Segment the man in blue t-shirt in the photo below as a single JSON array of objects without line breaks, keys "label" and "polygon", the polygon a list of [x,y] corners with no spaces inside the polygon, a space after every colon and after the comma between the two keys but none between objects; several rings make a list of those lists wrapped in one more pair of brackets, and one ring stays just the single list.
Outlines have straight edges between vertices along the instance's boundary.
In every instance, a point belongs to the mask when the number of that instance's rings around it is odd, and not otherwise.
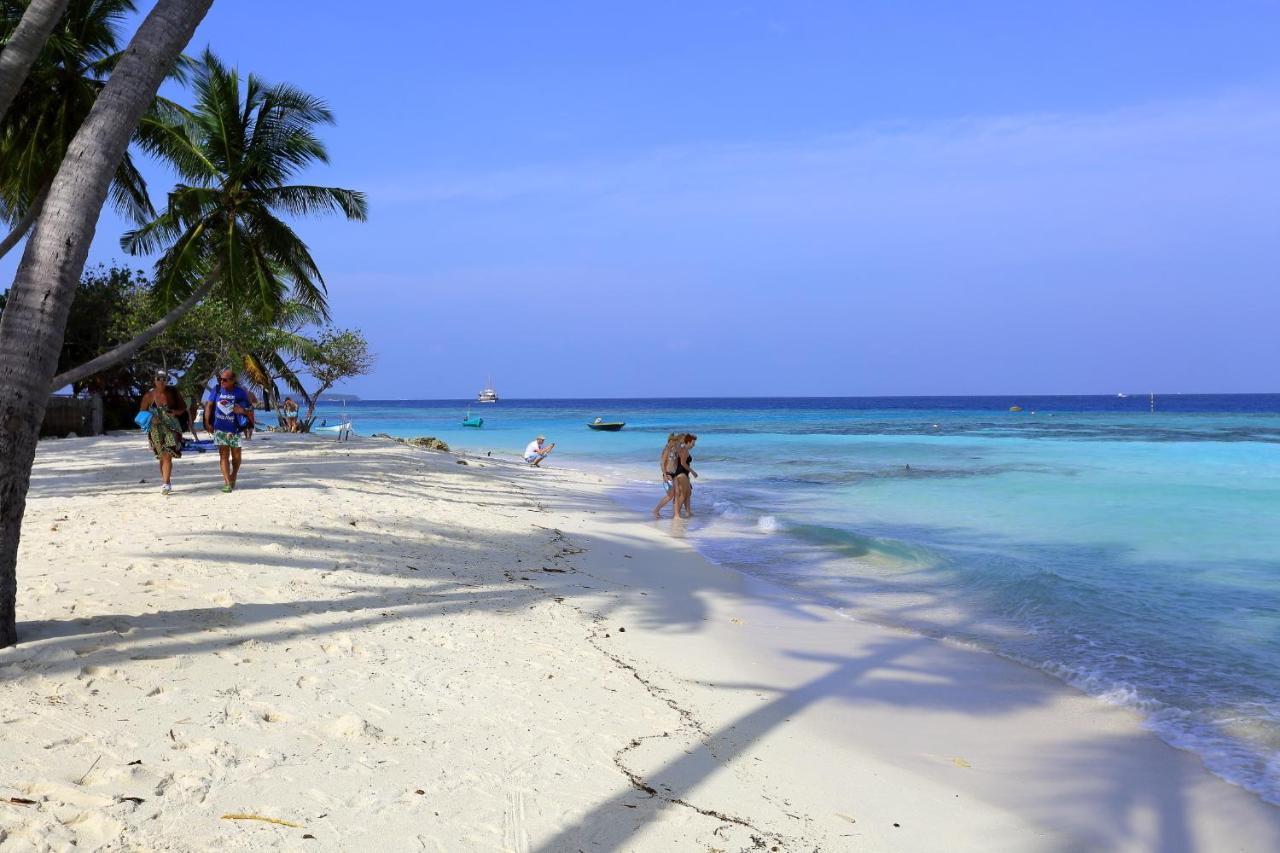
[{"label": "man in blue t-shirt", "polygon": [[218,373],[218,388],[206,394],[204,417],[205,427],[213,432],[214,440],[219,452],[221,473],[224,479],[223,492],[230,492],[234,489],[241,461],[241,435],[254,425],[254,415],[251,401],[246,391],[238,386],[236,373],[228,368]]}]

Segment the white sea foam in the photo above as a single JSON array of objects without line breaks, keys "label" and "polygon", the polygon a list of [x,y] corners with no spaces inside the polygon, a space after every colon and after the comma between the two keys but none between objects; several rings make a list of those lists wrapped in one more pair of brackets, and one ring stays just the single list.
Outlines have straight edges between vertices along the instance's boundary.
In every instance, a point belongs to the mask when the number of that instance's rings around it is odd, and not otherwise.
[{"label": "white sea foam", "polygon": [[757,519],[756,527],[759,532],[766,534],[771,534],[777,532],[780,526],[777,520],[774,516],[766,515]]}]

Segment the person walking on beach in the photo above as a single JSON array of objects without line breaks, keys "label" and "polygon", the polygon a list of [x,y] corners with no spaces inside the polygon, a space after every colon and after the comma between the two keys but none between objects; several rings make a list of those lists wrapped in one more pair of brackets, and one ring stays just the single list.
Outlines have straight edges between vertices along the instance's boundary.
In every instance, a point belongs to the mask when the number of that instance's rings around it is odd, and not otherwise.
[{"label": "person walking on beach", "polygon": [[168,373],[158,371],[153,378],[153,387],[143,396],[138,411],[151,414],[147,428],[149,444],[159,464],[162,481],[162,495],[169,496],[172,490],[171,481],[173,459],[181,457],[183,434],[180,417],[186,413],[186,407],[177,389],[170,386]]},{"label": "person walking on beach", "polygon": [[660,455],[659,465],[665,492],[664,496],[653,510],[653,518],[660,518],[662,509],[676,498],[674,486],[674,476],[678,466],[678,446],[682,436],[677,433],[671,433]]},{"label": "person walking on beach", "polygon": [[673,490],[676,494],[675,499],[675,517],[689,517],[693,515],[691,505],[692,482],[690,478],[698,478],[698,473],[692,469],[691,464],[693,460],[690,451],[696,443],[698,436],[691,434],[684,434],[677,450],[677,461],[676,470],[673,476]]},{"label": "person walking on beach", "polygon": [[236,373],[228,368],[220,372],[218,378],[219,386],[205,405],[204,419],[207,429],[212,429],[215,444],[218,448],[221,472],[224,480],[223,493],[229,493],[234,489],[241,461],[241,438],[246,429],[251,429],[254,422],[253,410],[249,395],[238,385]]},{"label": "person walking on beach", "polygon": [[545,436],[539,435],[531,442],[526,447],[523,457],[526,462],[535,467],[539,467],[542,461],[551,453],[555,446],[554,443],[548,445],[544,444],[545,440]]},{"label": "person walking on beach", "polygon": [[188,401],[188,395],[178,388],[179,399],[183,402],[183,416],[179,419],[183,432],[190,432],[193,441],[199,441],[199,435],[195,423],[196,416],[199,410],[199,395],[192,393]]}]

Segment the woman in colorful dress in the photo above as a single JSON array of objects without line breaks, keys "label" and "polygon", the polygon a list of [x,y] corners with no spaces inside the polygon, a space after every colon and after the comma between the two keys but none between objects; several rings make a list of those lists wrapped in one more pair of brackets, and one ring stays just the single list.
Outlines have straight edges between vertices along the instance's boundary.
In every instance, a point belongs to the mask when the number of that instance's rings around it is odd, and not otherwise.
[{"label": "woman in colorful dress", "polygon": [[168,496],[171,492],[172,459],[181,457],[182,439],[182,428],[179,420],[186,412],[186,405],[176,388],[169,385],[169,376],[162,371],[153,376],[153,387],[144,395],[140,404],[139,412],[149,412],[151,416],[147,431],[150,447],[159,463],[162,480],[162,494]]}]

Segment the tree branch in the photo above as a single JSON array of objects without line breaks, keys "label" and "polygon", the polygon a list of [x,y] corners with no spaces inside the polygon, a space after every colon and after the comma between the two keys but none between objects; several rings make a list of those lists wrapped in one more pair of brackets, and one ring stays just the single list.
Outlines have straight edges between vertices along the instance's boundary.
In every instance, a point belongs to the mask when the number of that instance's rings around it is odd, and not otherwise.
[{"label": "tree branch", "polygon": [[211,277],[203,283],[185,300],[132,339],[80,365],[54,377],[50,389],[51,393],[66,385],[71,385],[129,359],[156,337],[179,320],[200,302],[212,289],[215,280]]},{"label": "tree branch", "polygon": [[12,248],[18,244],[31,228],[39,217],[49,190],[49,186],[47,182],[32,201],[27,210],[15,225],[7,236],[0,240],[0,258],[7,254]]}]

